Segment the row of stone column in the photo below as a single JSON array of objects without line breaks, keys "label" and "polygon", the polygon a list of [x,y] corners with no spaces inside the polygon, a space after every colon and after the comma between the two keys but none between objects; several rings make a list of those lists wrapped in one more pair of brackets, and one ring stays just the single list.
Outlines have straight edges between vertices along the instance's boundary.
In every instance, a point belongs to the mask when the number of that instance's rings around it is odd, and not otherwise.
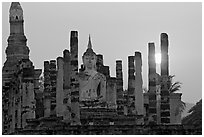
[{"label": "row of stone column", "polygon": [[[148,115],[152,117],[155,123],[170,123],[170,95],[169,90],[170,86],[169,71],[169,66],[168,47],[168,36],[166,33],[162,33],[161,36],[161,76],[159,76],[156,72],[155,53],[155,47],[154,43],[148,43],[148,61],[149,69],[148,73],[149,83],[149,89],[148,93],[149,101],[149,113]],[[159,86],[160,93],[155,92],[157,91],[158,84],[160,87]],[[157,98],[158,94],[159,96],[159,100]]]},{"label": "row of stone column", "polygon": [[[70,42],[70,53],[69,50],[64,50],[63,55],[63,57],[58,57],[57,60],[57,71],[56,68],[56,61],[54,60],[50,61],[45,61],[44,64],[44,76],[45,80],[44,84],[45,90],[44,88],[45,97],[44,101],[45,111],[45,117],[50,117],[48,116],[54,115],[59,117],[62,116],[65,122],[66,122],[70,123],[74,125],[76,124],[80,124],[80,120],[79,99],[79,91],[78,70],[78,32],[76,31],[71,31]],[[56,70],[56,76],[54,70]],[[53,92],[54,90],[55,88],[55,92]]]},{"label": "row of stone column", "polygon": [[143,115],[143,108],[144,106],[142,85],[143,85],[142,76],[142,57],[140,52],[135,52],[135,55],[133,56],[128,56],[128,94],[127,92],[128,99],[127,106],[128,112],[126,113],[131,114]]}]

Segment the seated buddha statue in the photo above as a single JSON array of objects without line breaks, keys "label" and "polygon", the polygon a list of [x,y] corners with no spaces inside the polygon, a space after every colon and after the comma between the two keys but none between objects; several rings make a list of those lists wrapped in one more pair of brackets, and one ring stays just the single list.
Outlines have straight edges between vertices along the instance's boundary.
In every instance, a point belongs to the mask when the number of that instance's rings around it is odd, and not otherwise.
[{"label": "seated buddha statue", "polygon": [[96,63],[97,57],[95,52],[93,51],[91,43],[90,36],[89,37],[88,47],[86,51],[83,55],[82,57],[84,69],[83,71],[79,72],[79,95],[80,93],[79,99],[81,103],[81,104],[88,105],[92,104],[98,105],[102,103],[102,104],[106,102],[106,77],[102,74],[96,71]]}]

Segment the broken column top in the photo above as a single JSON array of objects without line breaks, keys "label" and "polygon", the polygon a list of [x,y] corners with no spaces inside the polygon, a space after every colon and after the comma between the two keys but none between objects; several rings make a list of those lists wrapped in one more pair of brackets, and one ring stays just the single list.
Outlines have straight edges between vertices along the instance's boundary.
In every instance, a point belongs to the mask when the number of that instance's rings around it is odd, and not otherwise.
[{"label": "broken column top", "polygon": [[71,37],[78,37],[78,32],[76,31],[71,31]]},{"label": "broken column top", "polygon": [[63,60],[63,57],[57,57],[57,62],[59,60]]},{"label": "broken column top", "polygon": [[134,61],[134,56],[128,56],[128,59],[131,60],[133,59]]},{"label": "broken column top", "polygon": [[64,56],[65,55],[69,53],[69,50],[65,49],[63,52]]},{"label": "broken column top", "polygon": [[135,56],[136,66],[136,74],[142,71],[142,69],[141,71],[142,61],[141,52],[135,52]]},{"label": "broken column top", "polygon": [[103,59],[103,55],[99,54],[97,54],[97,57],[101,59]]},{"label": "broken column top", "polygon": [[149,53],[151,51],[155,51],[155,44],[153,43],[148,43],[148,45]]},{"label": "broken column top", "polygon": [[135,56],[137,60],[137,56],[139,58],[141,58],[141,52],[135,52]]},{"label": "broken column top", "polygon": [[63,58],[66,60],[70,58],[70,54],[69,50],[65,49],[63,52]]},{"label": "broken column top", "polygon": [[122,60],[116,60],[116,63],[121,64],[122,62]]},{"label": "broken column top", "polygon": [[161,33],[161,40],[168,39],[168,37],[167,33]]},{"label": "broken column top", "polygon": [[98,64],[100,62],[103,66],[103,55],[99,54],[97,54],[97,60]]}]

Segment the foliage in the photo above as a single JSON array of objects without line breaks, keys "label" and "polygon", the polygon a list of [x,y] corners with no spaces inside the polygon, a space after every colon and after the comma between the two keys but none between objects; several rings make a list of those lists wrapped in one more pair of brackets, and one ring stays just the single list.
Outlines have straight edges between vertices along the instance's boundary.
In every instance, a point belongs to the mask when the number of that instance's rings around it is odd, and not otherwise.
[{"label": "foliage", "polygon": [[195,103],[197,104],[193,106],[188,112],[189,113],[191,113],[182,119],[182,124],[193,125],[198,128],[201,128],[202,126],[202,99],[200,99],[199,102]]},{"label": "foliage", "polygon": [[[173,84],[173,79],[175,76],[176,75],[171,75],[169,76],[170,82],[170,86],[169,91],[170,95],[172,93],[174,93],[180,90],[181,88],[181,84],[183,83],[176,81],[178,82],[174,82]],[[177,107],[175,115],[178,115],[180,111],[181,114],[185,109],[186,105],[185,102],[181,101]]]}]

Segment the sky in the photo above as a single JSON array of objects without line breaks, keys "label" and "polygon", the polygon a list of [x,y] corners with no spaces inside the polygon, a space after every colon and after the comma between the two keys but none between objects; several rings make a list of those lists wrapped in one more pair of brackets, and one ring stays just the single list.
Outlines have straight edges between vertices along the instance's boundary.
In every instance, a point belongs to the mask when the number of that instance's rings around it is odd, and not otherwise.
[{"label": "sky", "polygon": [[[182,92],[182,99],[184,102],[195,103],[199,101],[202,97],[202,3],[178,3],[180,2],[170,3],[166,2],[162,3],[157,2],[153,3],[148,2],[142,3],[135,2],[101,3],[94,3],[88,2],[84,3],[58,2],[60,3],[49,2],[21,2],[24,14],[24,32],[27,39],[27,45],[30,50],[30,58],[36,68],[43,69],[43,62],[47,60],[51,60],[63,55],[63,50],[69,49],[71,31],[78,31],[79,49],[79,64],[82,63],[82,55],[85,51],[87,47],[89,34],[91,35],[92,45],[94,51],[98,54],[102,54],[104,59],[104,65],[110,66],[110,73],[112,77],[115,77],[116,60],[122,60],[123,69],[124,89],[127,89],[128,69],[128,56],[134,55],[136,51],[142,52],[142,65],[143,87],[148,87],[148,42],[155,42],[156,52],[160,52],[160,33],[167,33],[169,38],[169,69],[170,75],[175,75],[174,82],[178,81],[182,83],[180,92]],[[9,34],[9,9],[11,3],[3,2],[2,5],[2,66],[6,59],[5,50],[8,44],[7,41]],[[160,75],[160,67],[157,63],[157,71]]]}]

